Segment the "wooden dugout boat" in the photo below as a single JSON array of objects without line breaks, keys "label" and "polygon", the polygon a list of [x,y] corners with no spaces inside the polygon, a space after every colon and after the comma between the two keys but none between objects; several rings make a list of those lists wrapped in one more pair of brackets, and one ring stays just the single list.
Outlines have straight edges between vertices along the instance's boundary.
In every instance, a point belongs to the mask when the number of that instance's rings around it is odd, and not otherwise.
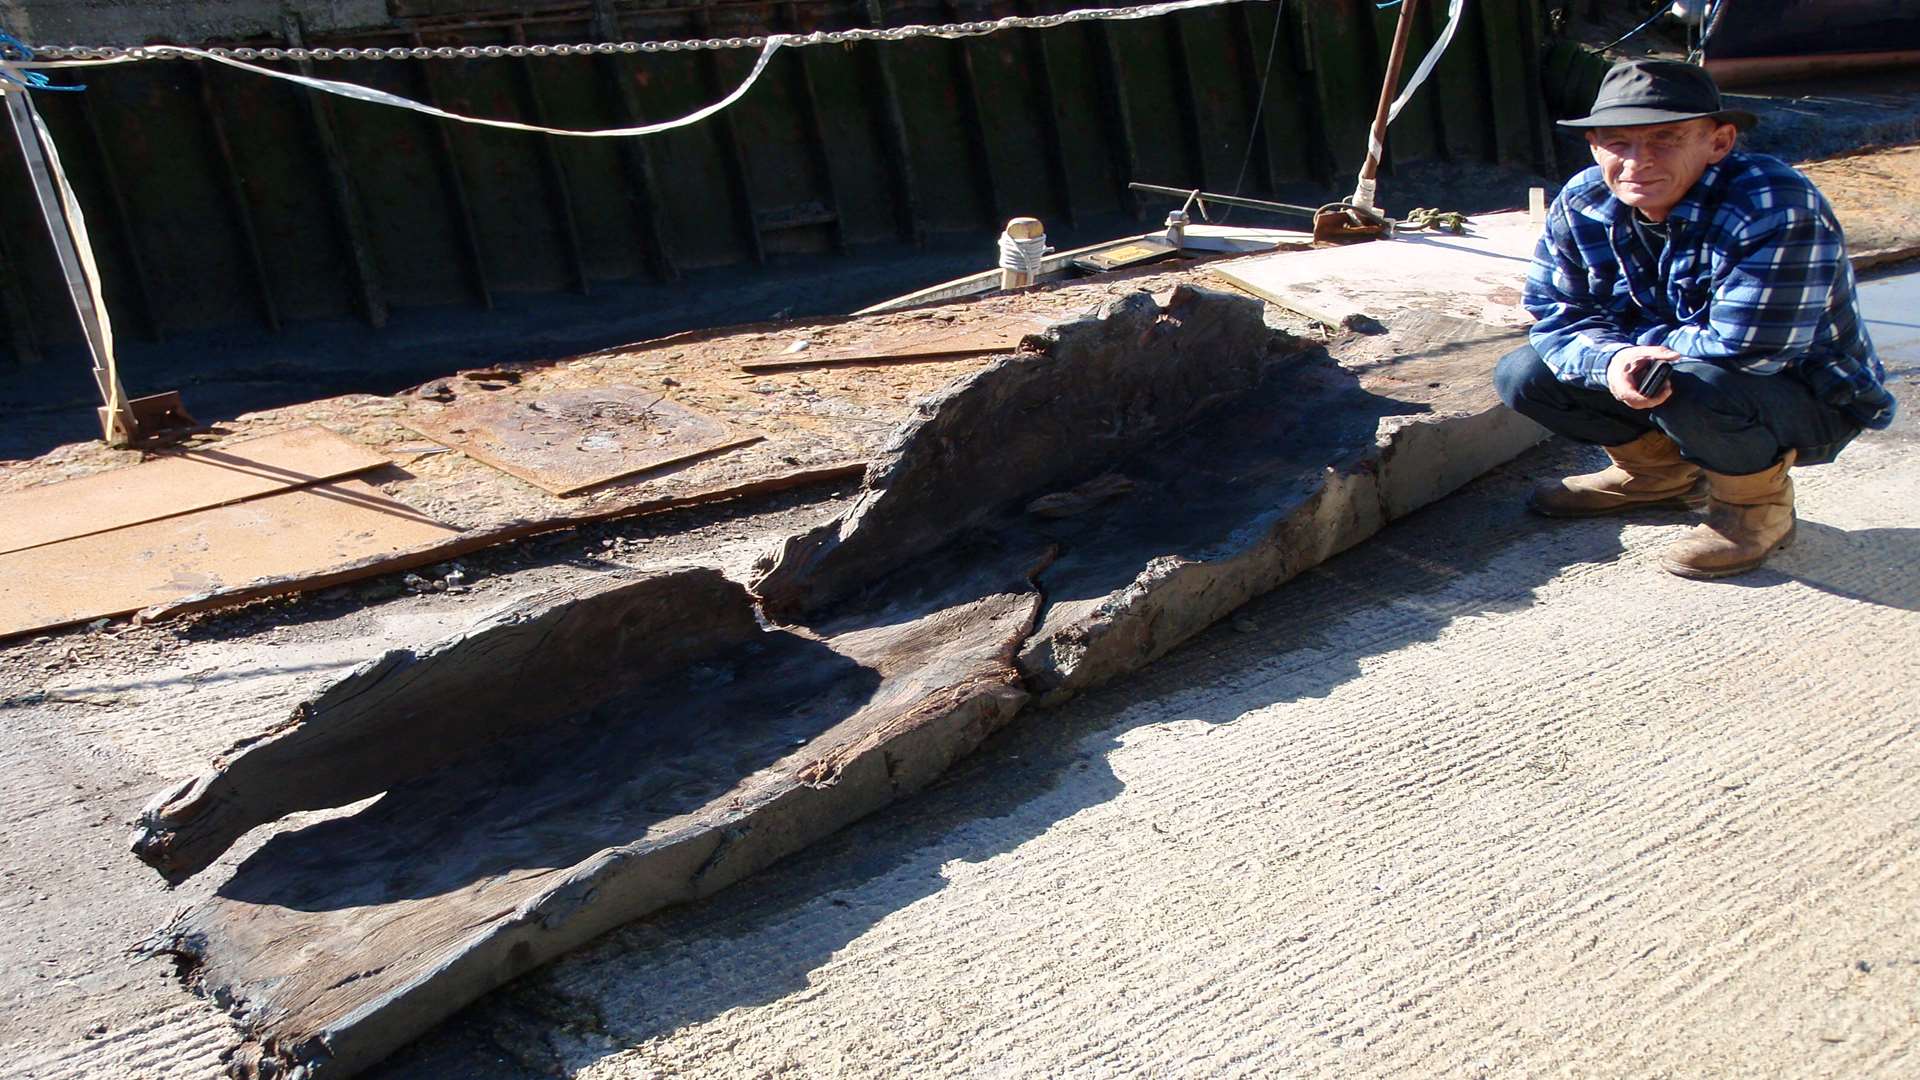
[{"label": "wooden dugout boat", "polygon": [[245,833],[296,812],[377,800],[341,818],[281,831],[239,865],[213,896],[153,935],[145,950],[175,957],[189,986],[233,1012],[247,1039],[230,1064],[238,1077],[343,1077],[369,1066],[479,995],[621,923],[707,894],[924,785],[1027,705],[1053,703],[1145,664],[1246,602],[1533,444],[1540,432],[1495,402],[1483,374],[1519,331],[1421,311],[1388,320],[1402,356],[1359,369],[1332,362],[1322,347],[1269,328],[1259,301],[1181,286],[1163,302],[1137,292],[1095,315],[1061,324],[922,403],[838,517],[770,551],[749,589],[699,566],[604,576],[514,604],[435,646],[393,652],[331,685],[198,776],[155,797],[134,837],[135,852],[174,881],[206,868]]}]

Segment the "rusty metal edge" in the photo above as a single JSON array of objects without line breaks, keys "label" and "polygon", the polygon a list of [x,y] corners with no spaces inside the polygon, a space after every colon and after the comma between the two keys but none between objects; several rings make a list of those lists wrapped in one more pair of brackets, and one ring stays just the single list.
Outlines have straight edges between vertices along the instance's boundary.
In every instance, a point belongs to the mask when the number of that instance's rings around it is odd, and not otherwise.
[{"label": "rusty metal edge", "polygon": [[851,479],[863,475],[868,463],[861,461],[792,471],[730,487],[593,512],[517,523],[489,531],[465,535],[451,541],[356,562],[316,575],[262,580],[150,607],[123,609],[0,635],[0,641],[82,625],[95,619],[134,616],[143,623],[164,621],[188,614],[235,606],[269,597],[315,591],[384,574],[413,569],[529,537],[629,517],[635,517],[784,491],[813,484]]}]

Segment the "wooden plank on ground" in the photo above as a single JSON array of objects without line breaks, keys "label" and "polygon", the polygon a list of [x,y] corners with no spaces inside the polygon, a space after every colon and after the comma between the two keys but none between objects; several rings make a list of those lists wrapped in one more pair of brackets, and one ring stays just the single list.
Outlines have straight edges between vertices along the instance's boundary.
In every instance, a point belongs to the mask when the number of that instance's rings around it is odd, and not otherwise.
[{"label": "wooden plank on ground", "polygon": [[348,479],[283,491],[237,503],[0,554],[0,638],[133,612],[191,596],[238,589],[259,580],[309,574],[458,537],[459,531],[424,516],[362,480]]},{"label": "wooden plank on ground", "polygon": [[338,478],[389,464],[384,455],[318,426],[308,426],[248,440],[193,449],[136,466],[0,494],[0,554],[233,503],[282,490]]},{"label": "wooden plank on ground", "polygon": [[654,390],[617,386],[559,390],[536,394],[504,390],[478,391],[484,396],[443,406],[416,402],[402,419],[403,424],[485,463],[558,496],[571,495],[630,476],[759,441],[763,437],[741,431],[714,416],[677,403]]},{"label": "wooden plank on ground", "polygon": [[1353,326],[1356,319],[1379,324],[1395,310],[1412,309],[1451,315],[1497,326],[1528,326],[1533,320],[1521,305],[1524,281],[1537,237],[1526,212],[1487,215],[1473,219],[1466,235],[1420,232],[1403,234],[1390,240],[1281,253],[1209,268],[1211,273],[1252,294],[1308,318],[1334,326]]}]

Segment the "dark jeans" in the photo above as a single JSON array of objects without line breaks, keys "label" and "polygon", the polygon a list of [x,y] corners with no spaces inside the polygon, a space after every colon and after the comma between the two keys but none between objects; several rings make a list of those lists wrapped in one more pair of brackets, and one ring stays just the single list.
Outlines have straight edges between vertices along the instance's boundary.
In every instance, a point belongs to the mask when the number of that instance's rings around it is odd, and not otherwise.
[{"label": "dark jeans", "polygon": [[1651,410],[1637,410],[1618,401],[1610,392],[1560,381],[1529,344],[1506,355],[1498,364],[1493,380],[1499,395],[1510,407],[1559,435],[1604,446],[1621,446],[1657,428],[1676,442],[1683,457],[1713,472],[1738,476],[1762,471],[1774,464],[1788,447],[1799,450],[1802,465],[1827,462],[1860,431],[1857,423],[1843,412],[1817,400],[1803,381],[1789,374],[1759,375],[1731,371],[1703,361],[1676,361],[1670,374],[1671,397]]}]

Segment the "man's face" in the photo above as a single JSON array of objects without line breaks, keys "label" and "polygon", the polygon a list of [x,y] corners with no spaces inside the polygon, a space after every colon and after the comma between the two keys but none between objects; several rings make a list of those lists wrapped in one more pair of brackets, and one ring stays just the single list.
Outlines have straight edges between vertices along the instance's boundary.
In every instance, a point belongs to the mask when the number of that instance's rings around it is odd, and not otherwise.
[{"label": "man's face", "polygon": [[1609,189],[1622,202],[1643,212],[1650,220],[1661,221],[1701,177],[1707,167],[1722,160],[1733,149],[1738,129],[1707,117],[1661,124],[1590,129],[1586,136]]}]

